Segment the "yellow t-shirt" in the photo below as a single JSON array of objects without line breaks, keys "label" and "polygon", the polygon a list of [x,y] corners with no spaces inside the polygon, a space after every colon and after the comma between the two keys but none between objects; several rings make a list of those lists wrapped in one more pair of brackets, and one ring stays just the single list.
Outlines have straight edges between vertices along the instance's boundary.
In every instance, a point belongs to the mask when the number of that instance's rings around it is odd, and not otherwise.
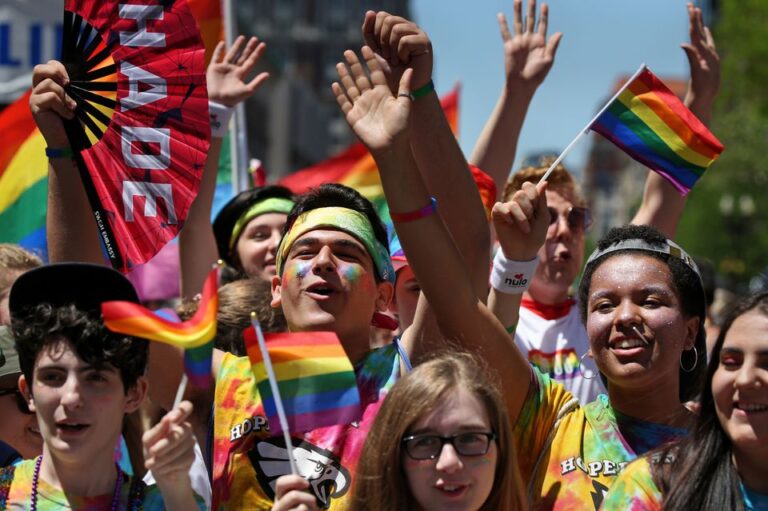
[{"label": "yellow t-shirt", "polygon": [[[213,510],[268,510],[272,508],[276,478],[290,473],[286,447],[282,435],[271,437],[259,394],[248,358],[225,354],[216,384],[214,411],[213,479]],[[354,472],[366,437],[386,393],[399,376],[400,360],[395,343],[372,351],[356,370],[358,386],[360,390],[363,415],[360,422],[322,428],[301,434],[291,434],[298,471],[310,482],[310,490],[317,497],[319,506],[323,509],[339,510],[345,508],[349,497]]]},{"label": "yellow t-shirt", "polygon": [[533,368],[531,388],[514,429],[514,434],[522,477],[527,488],[531,509],[583,510],[599,508],[605,494],[625,465],[640,455],[657,446],[680,437],[686,431],[623,416],[612,408],[606,395],[600,395],[595,401],[583,406],[559,384]]},{"label": "yellow t-shirt", "polygon": [[640,457],[628,465],[611,487],[602,504],[602,510],[619,511],[660,511],[662,503],[662,495],[652,478],[649,460],[645,457]]}]

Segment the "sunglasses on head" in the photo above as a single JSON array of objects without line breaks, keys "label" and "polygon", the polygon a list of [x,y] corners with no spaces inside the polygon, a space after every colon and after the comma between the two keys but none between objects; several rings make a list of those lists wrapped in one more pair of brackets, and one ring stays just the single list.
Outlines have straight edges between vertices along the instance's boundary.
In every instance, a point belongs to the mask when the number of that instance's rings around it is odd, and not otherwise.
[{"label": "sunglasses on head", "polygon": [[4,389],[0,389],[0,397],[8,395],[14,395],[17,407],[20,412],[24,414],[32,414],[24,397],[18,388],[6,388]]},{"label": "sunglasses on head", "polygon": [[[567,223],[570,229],[574,231],[578,231],[582,232],[588,230],[593,221],[591,212],[588,208],[573,206],[563,215],[567,219]],[[552,207],[548,207],[550,218],[550,226],[557,223],[561,214],[557,210]]]}]

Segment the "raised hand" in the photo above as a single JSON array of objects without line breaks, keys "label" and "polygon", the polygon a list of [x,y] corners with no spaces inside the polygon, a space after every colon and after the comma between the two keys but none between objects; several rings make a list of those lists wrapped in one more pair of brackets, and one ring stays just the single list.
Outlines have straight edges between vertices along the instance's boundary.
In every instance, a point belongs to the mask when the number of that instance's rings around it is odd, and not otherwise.
[{"label": "raised hand", "polygon": [[539,185],[531,183],[524,183],[521,189],[514,194],[509,202],[495,204],[492,211],[492,217],[499,242],[505,256],[510,260],[525,261],[533,259],[544,242],[550,222],[550,214],[548,209],[545,190],[548,183],[544,182]]},{"label": "raised hand", "polygon": [[265,51],[266,44],[251,36],[244,48],[245,37],[241,35],[237,37],[232,46],[225,54],[226,46],[224,41],[219,42],[214,51],[212,59],[206,71],[206,76],[209,99],[228,106],[234,106],[251,96],[269,77],[269,73],[263,72],[246,82],[247,78]]},{"label": "raised hand", "polygon": [[414,23],[402,17],[393,15],[384,11],[376,12],[367,10],[362,28],[364,40],[367,46],[373,50],[386,77],[392,92],[397,94],[400,80],[406,69],[411,68],[413,72],[412,85],[415,90],[431,81],[433,62],[433,55],[431,42],[427,34]]},{"label": "raised hand", "polygon": [[686,99],[686,104],[693,109],[695,114],[702,116],[701,107],[710,108],[719,90],[720,80],[720,65],[719,58],[711,32],[703,23],[701,10],[689,2],[688,6],[690,43],[685,43],[681,45],[689,61],[691,79]]},{"label": "raised hand", "polygon": [[74,99],[67,95],[64,88],[69,82],[67,71],[61,62],[52,60],[47,63],[35,66],[33,73],[33,88],[29,103],[34,120],[46,140],[49,147],[68,147],[69,143],[64,129],[62,119],[73,119],[77,105]]},{"label": "raised hand", "polygon": [[349,125],[375,157],[378,153],[391,151],[399,143],[408,143],[408,121],[411,107],[410,86],[412,71],[406,70],[401,77],[397,96],[391,92],[383,71],[370,47],[364,46],[361,52],[371,76],[366,74],[363,64],[351,49],[344,52],[346,63],[338,63],[336,67],[341,82],[332,83],[332,90],[341,109]]},{"label": "raised hand", "polygon": [[522,0],[515,0],[513,5],[514,11],[514,36],[510,32],[506,17],[502,12],[497,15],[502,39],[504,43],[504,56],[507,86],[536,88],[542,83],[552,66],[557,48],[562,37],[562,32],[555,33],[547,41],[548,15],[548,4],[542,3],[540,13],[538,27],[535,28],[536,0],[529,0],[524,24],[522,16]]}]

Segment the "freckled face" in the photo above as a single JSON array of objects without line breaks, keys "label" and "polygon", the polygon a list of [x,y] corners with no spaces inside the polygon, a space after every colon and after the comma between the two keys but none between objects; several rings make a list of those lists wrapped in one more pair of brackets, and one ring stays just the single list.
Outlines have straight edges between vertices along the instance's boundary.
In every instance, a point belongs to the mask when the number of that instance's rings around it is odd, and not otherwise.
[{"label": "freckled face", "polygon": [[754,309],[737,318],[732,324],[726,335],[719,357],[719,364],[712,381],[712,390],[718,419],[737,452],[747,452],[765,459],[768,455],[768,317]]},{"label": "freckled face", "polygon": [[679,361],[682,350],[691,348],[695,340],[699,318],[685,318],[668,266],[658,259],[633,253],[608,257],[593,273],[588,297],[586,325],[592,351],[599,369],[608,379],[609,385],[638,387],[648,385],[677,389],[679,378]]},{"label": "freckled face", "polygon": [[[408,456],[403,446],[402,462],[412,496],[423,511],[456,510],[470,511],[480,509],[490,495],[494,480],[498,454],[496,442],[492,440],[486,455],[476,456],[463,456],[458,454],[453,446],[448,443],[444,444],[437,458],[432,460],[415,460]],[[442,436],[450,436],[464,432],[491,432],[491,426],[487,411],[481,401],[471,393],[463,389],[458,389],[449,393],[439,406],[420,419],[409,429],[406,435],[432,434]]]},{"label": "freckled face", "polygon": [[283,228],[286,222],[287,215],[282,213],[266,213],[253,218],[244,228],[235,245],[236,258],[245,273],[250,277],[268,280],[276,274],[275,263],[276,252],[280,242]]},{"label": "freckled face", "polygon": [[33,381],[30,387],[22,376],[21,388],[29,398],[31,392],[30,408],[36,411],[40,430],[48,449],[56,458],[76,463],[99,459],[105,452],[112,453],[121,432],[124,415],[137,409],[144,397],[146,385],[143,379],[125,394],[119,371],[111,366],[99,369],[84,363],[74,351],[71,344],[63,340],[50,345],[39,354],[35,364]]}]

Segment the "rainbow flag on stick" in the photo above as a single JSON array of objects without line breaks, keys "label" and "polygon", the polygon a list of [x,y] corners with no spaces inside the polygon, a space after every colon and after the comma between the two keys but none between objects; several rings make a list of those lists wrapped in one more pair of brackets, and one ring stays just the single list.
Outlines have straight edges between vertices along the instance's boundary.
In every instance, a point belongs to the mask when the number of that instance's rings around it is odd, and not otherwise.
[{"label": "rainbow flag on stick", "polygon": [[[278,434],[286,428],[290,431],[303,432],[323,427],[357,421],[361,415],[360,398],[354,369],[336,335],[330,332],[292,333],[270,334],[265,341],[265,353],[259,346],[257,325],[252,329],[248,329],[244,335],[246,348],[272,434]],[[279,415],[280,408],[284,411],[286,422],[282,425]],[[275,388],[270,384],[270,372],[274,374]]]},{"label": "rainbow flag on stick", "polygon": [[687,194],[709,166],[718,158],[724,147],[700,120],[648,69],[643,65],[638,72],[616,95],[594,120],[590,128],[612,142],[634,159],[665,177],[683,196]]},{"label": "rainbow flag on stick", "polygon": [[213,342],[216,332],[216,316],[218,308],[218,297],[217,293],[219,269],[217,265],[209,274],[204,284],[202,296],[197,312],[189,321],[179,322],[178,317],[165,311],[152,311],[136,303],[121,301],[110,301],[102,304],[102,314],[106,327],[115,332],[173,345],[185,349],[185,376],[197,387],[206,388],[210,383]]}]

